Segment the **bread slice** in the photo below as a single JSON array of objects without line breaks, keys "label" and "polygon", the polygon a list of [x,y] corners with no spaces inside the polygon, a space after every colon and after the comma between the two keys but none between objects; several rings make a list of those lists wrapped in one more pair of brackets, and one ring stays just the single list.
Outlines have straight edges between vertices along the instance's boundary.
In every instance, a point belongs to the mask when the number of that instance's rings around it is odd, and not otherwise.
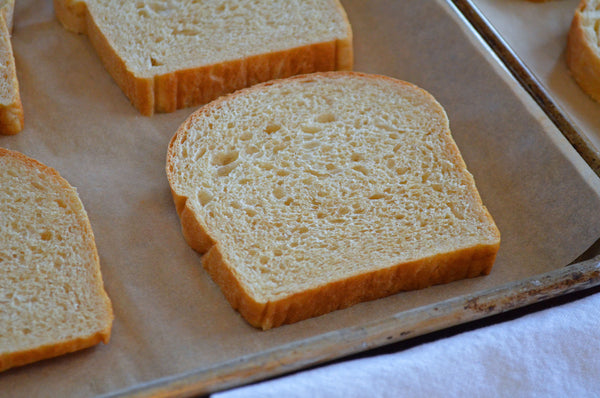
[{"label": "bread slice", "polygon": [[20,153],[0,148],[0,371],[78,350],[109,340],[113,316],[111,303],[104,289],[93,233],[86,213],[75,189],[55,171]]},{"label": "bread slice", "polygon": [[150,0],[115,2],[92,0],[54,0],[55,11],[58,18],[67,29],[88,35],[108,71],[137,109],[144,115],[151,115],[155,112],[171,112],[177,109],[203,104],[221,95],[256,83],[297,74],[318,71],[351,69],[353,61],[351,28],[339,0],[263,0],[248,2],[232,0],[170,0],[166,1]]},{"label": "bread slice", "polygon": [[585,92],[596,101],[600,101],[600,0],[582,0],[575,11],[568,35],[566,57],[568,66],[574,79]]},{"label": "bread slice", "polygon": [[21,101],[11,40],[12,23],[14,8],[14,0],[0,0],[0,134],[8,135],[12,135],[16,134],[22,130],[24,125],[24,114]]},{"label": "bread slice", "polygon": [[328,72],[301,76],[261,84],[221,98],[195,111],[174,135],[168,150],[166,171],[185,238],[192,248],[204,254],[202,263],[229,301],[251,325],[265,329],[297,321],[409,289],[415,289],[489,273],[499,247],[500,234],[485,206],[452,138],[446,113],[432,96],[414,85],[386,77],[349,72]]}]

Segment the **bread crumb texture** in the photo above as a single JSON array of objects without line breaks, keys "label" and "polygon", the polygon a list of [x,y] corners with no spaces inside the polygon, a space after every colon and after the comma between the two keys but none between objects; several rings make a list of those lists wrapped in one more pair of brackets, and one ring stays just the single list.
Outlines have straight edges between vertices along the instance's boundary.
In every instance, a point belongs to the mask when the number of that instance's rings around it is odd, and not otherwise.
[{"label": "bread crumb texture", "polygon": [[265,329],[396,292],[490,272],[500,239],[498,230],[482,202],[449,131],[446,113],[430,94],[413,85],[386,77],[347,72],[333,72],[286,79],[244,90],[206,105],[190,117],[174,136],[169,149],[167,172],[187,240],[197,251],[207,252],[203,262],[231,302],[252,323]]},{"label": "bread crumb texture", "polygon": [[0,370],[81,349],[109,339],[113,315],[110,301],[104,290],[94,238],[87,216],[75,190],[56,171],[18,153],[0,148]]}]

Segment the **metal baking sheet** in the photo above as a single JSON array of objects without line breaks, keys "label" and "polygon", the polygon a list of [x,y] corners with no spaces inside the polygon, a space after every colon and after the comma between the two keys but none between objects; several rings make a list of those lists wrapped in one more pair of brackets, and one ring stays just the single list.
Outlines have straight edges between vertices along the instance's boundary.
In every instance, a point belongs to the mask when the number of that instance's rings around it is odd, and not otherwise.
[{"label": "metal baking sheet", "polygon": [[485,39],[518,79],[546,112],[549,117],[596,172],[600,172],[600,103],[593,100],[580,88],[572,77],[566,63],[566,53],[567,36],[574,14],[580,0],[552,0],[540,3],[521,0],[483,0],[475,2],[471,0],[454,0],[457,6]]},{"label": "metal baking sheet", "polygon": [[106,287],[116,314],[111,343],[0,373],[0,392],[16,397],[45,396],[193,396],[248,383],[522,306],[539,300],[600,284],[600,267],[597,259],[565,267],[600,235],[600,179],[531,96],[514,77],[450,1],[343,1],[354,31],[355,70],[383,74],[415,83],[432,93],[446,109],[454,137],[486,203],[502,232],[502,245],[491,275],[399,294],[265,332],[250,327],[234,312],[200,265],[200,258],[183,240],[164,169],[167,144],[177,128],[194,109],[149,117],[140,116],[107,74],[86,37],[65,31],[54,18],[51,1],[20,0],[17,4],[13,42],[27,126],[18,136],[0,137],[0,146],[20,151],[56,169],[77,189],[87,210],[95,235]]}]

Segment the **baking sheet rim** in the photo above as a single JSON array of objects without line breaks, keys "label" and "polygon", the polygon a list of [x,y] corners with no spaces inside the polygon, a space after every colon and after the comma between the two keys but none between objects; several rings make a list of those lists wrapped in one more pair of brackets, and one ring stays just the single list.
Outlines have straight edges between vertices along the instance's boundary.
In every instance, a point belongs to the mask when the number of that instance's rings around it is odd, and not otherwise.
[{"label": "baking sheet rim", "polygon": [[475,293],[460,296],[394,314],[389,317],[363,325],[340,329],[257,353],[251,354],[205,368],[162,378],[103,396],[106,397],[185,397],[205,394],[239,386],[320,364],[345,356],[405,340],[429,333],[499,314],[535,303],[600,285],[600,254],[591,259],[542,274]]},{"label": "baking sheet rim", "polygon": [[572,120],[568,115],[556,102],[532,72],[511,48],[480,10],[472,0],[451,0],[454,6],[472,28],[475,33],[479,35],[493,53],[499,58],[521,85],[531,96],[572,146],[594,172],[600,177],[600,154],[591,142]]}]

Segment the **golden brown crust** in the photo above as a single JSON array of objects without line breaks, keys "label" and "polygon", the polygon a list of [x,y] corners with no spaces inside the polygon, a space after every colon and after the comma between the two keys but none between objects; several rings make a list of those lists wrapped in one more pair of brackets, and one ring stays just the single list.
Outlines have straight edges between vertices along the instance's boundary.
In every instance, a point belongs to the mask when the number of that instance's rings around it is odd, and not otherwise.
[{"label": "golden brown crust", "polygon": [[[178,109],[205,104],[220,96],[260,82],[302,74],[322,71],[339,70],[351,70],[353,65],[352,33],[349,27],[347,38],[330,42],[316,43],[282,51],[262,54],[211,65],[202,65],[197,67],[151,77],[136,76],[134,72],[127,69],[124,61],[113,49],[96,23],[84,1],[54,0],[55,12],[58,20],[69,30],[88,35],[92,44],[107,70],[132,103],[142,115],[150,116],[157,112],[172,112]],[[341,4],[336,0],[337,6],[347,23],[347,17]]]},{"label": "golden brown crust", "polygon": [[462,279],[486,275],[490,273],[500,243],[492,245],[480,246],[395,265],[386,269],[376,270],[333,282],[274,301],[263,303],[256,302],[235,277],[235,272],[219,250],[219,245],[214,245],[202,259],[202,264],[211,277],[220,288],[232,307],[238,311],[251,325],[265,330],[285,324],[293,323],[354,305],[358,303],[382,298],[402,291],[422,289],[434,285],[447,283]]},{"label": "golden brown crust", "polygon": [[177,109],[204,104],[218,97],[257,83],[310,72],[334,70],[336,66],[335,54],[336,50],[336,42],[325,42],[267,54],[263,54],[249,57],[244,60],[235,60],[225,63],[205,66],[197,68],[179,71],[171,75],[165,75],[158,77],[161,89],[156,92],[157,112],[167,112]]},{"label": "golden brown crust", "polygon": [[52,358],[77,351],[94,346],[101,342],[108,343],[110,336],[110,327],[107,327],[105,330],[86,336],[46,345],[26,350],[15,352],[8,354],[0,355],[0,371],[4,371],[14,367],[22,366],[43,360]]},{"label": "golden brown crust", "polygon": [[23,130],[24,124],[24,114],[22,105],[19,94],[17,97],[14,102],[14,103],[8,106],[4,106],[0,105],[0,133],[4,135],[14,135],[18,133]]},{"label": "golden brown crust", "polygon": [[582,89],[591,97],[595,100],[600,102],[600,54],[598,48],[586,32],[583,25],[583,12],[589,4],[589,0],[582,0],[576,10],[571,24],[568,36],[566,53],[567,63],[573,77]]},{"label": "golden brown crust", "polygon": [[77,219],[86,236],[87,250],[93,256],[93,263],[90,267],[98,277],[93,280],[94,284],[91,288],[100,296],[103,304],[103,312],[105,316],[102,329],[92,331],[87,335],[77,337],[18,351],[14,351],[6,353],[0,353],[0,372],[13,367],[20,366],[72,352],[93,346],[101,342],[108,343],[110,339],[114,316],[110,299],[106,293],[100,271],[100,262],[96,247],[92,228],[83,206],[74,189],[56,170],[37,161],[19,152],[0,148],[0,157],[10,156],[17,159],[33,170],[37,170],[47,175],[64,190],[74,192],[68,198],[79,215]]}]

